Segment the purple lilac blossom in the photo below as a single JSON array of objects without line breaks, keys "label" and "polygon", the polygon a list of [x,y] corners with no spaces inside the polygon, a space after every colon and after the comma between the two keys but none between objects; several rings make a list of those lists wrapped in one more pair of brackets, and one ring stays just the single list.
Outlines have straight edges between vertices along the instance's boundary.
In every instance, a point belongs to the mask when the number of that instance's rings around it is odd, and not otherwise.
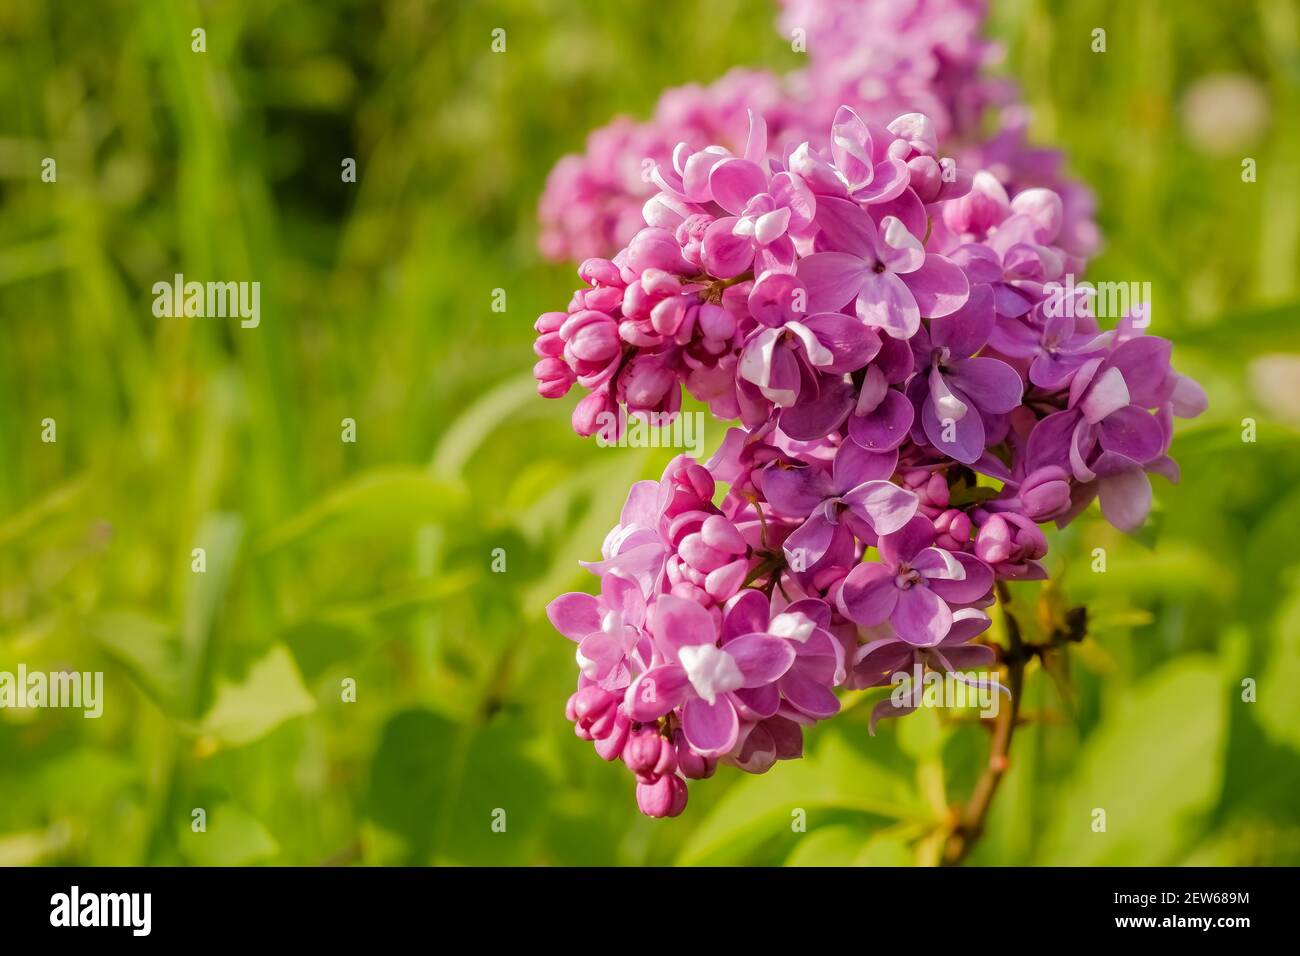
[{"label": "purple lilac blossom", "polygon": [[[1172,422],[1205,410],[1205,392],[1171,368],[1172,345],[1129,318],[1106,330],[1084,308],[1061,313],[1052,285],[1094,247],[1059,193],[1028,176],[1013,183],[1009,160],[971,169],[943,164],[938,142],[971,105],[936,85],[943,115],[865,116],[842,103],[828,113],[829,132],[795,141],[790,115],[751,113],[718,144],[687,136],[660,151],[635,220],[622,224],[623,247],[580,264],[582,282],[566,307],[538,318],[535,373],[540,394],[553,399],[579,388],[571,422],[580,435],[594,435],[606,413],[673,415],[688,395],[734,425],[708,462],[677,456],[658,480],[635,483],[591,570],[599,592],[561,594],[546,610],[555,628],[575,643],[577,686],[565,709],[576,735],[634,775],[636,804],[651,817],[677,816],[688,804],[688,780],[706,779],[721,762],[755,774],[803,754],[803,730],[838,714],[841,692],[883,685],[918,666],[989,687],[997,682],[965,672],[995,665],[996,653],[985,637],[996,582],[1045,579],[1046,521],[1066,525],[1098,498],[1102,515],[1124,532],[1138,529],[1152,504],[1151,474],[1176,482]],[[908,712],[882,700],[871,722]],[[979,20],[980,3],[946,3]],[[916,10],[946,6],[918,0]]]}]

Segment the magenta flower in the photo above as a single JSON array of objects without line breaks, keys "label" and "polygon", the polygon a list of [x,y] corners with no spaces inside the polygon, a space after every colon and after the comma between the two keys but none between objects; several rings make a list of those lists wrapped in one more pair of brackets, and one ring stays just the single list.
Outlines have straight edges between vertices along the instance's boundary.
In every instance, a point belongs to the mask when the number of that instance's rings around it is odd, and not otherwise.
[{"label": "magenta flower", "polygon": [[[1009,696],[1010,691],[993,678],[969,678],[962,675],[962,671],[992,667],[996,661],[996,653],[991,646],[969,642],[987,629],[991,622],[987,615],[977,609],[965,608],[955,612],[952,625],[947,635],[935,645],[917,646],[895,637],[879,639],[863,645],[859,650],[854,667],[857,683],[865,688],[895,683],[895,675],[902,674],[910,677],[916,667],[955,675],[973,687],[992,688]],[[908,704],[897,704],[890,695],[873,706],[869,724],[869,733],[874,736],[878,720],[901,717],[916,709]]]},{"label": "magenta flower", "polygon": [[1050,299],[1038,306],[1024,319],[999,317],[989,337],[989,344],[1000,353],[1011,358],[1029,359],[1027,377],[1032,384],[1045,389],[1067,388],[1071,378],[1084,363],[1103,354],[1113,341],[1115,333],[1097,331],[1095,321],[1081,315],[1076,317],[1075,310],[1063,304],[1058,308],[1049,308]]},{"label": "magenta flower", "polygon": [[855,623],[869,627],[889,621],[898,637],[910,644],[921,646],[937,644],[948,634],[953,622],[952,605],[971,604],[983,598],[993,585],[993,574],[982,561],[970,554],[950,552],[933,546],[935,531],[930,519],[917,515],[898,531],[881,536],[879,544],[880,563],[862,563],[853,568],[845,579],[838,597],[839,611]]},{"label": "magenta flower", "polygon": [[711,615],[696,603],[670,595],[662,595],[656,603],[652,624],[656,647],[665,660],[640,675],[627,689],[624,706],[634,721],[650,722],[681,706],[684,736],[692,748],[705,756],[720,756],[729,752],[737,743],[739,728],[736,691],[759,688],[777,681],[793,664],[796,653],[785,640],[765,634],[747,634],[719,647],[717,628]]},{"label": "magenta flower", "polygon": [[1151,503],[1151,489],[1142,467],[1162,456],[1167,443],[1165,429],[1145,408],[1162,400],[1161,390],[1168,381],[1169,342],[1152,336],[1121,342],[1106,359],[1093,359],[1083,365],[1072,380],[1068,408],[1045,417],[1032,431],[1025,454],[1029,469],[1051,465],[1068,466],[1078,482],[1086,484],[1100,479],[1099,493],[1103,515],[1121,530],[1132,531],[1145,519]]},{"label": "magenta flower", "polygon": [[764,719],[777,715],[782,699],[800,713],[815,720],[830,718],[839,711],[840,702],[830,688],[843,682],[846,676],[843,646],[829,633],[832,611],[825,602],[815,599],[800,599],[774,614],[769,600],[755,589],[745,589],[729,603],[724,614],[722,629],[722,647],[750,633],[766,634],[786,640],[794,651],[795,657],[789,669],[773,684],[736,692],[748,711]]},{"label": "magenta flower", "polygon": [[[546,609],[554,626],[577,644],[578,682],[565,710],[577,736],[634,774],[637,804],[650,817],[676,816],[687,806],[687,780],[708,777],[721,760],[754,774],[802,754],[803,729],[839,712],[837,690],[893,682],[906,667],[957,673],[994,662],[992,648],[972,641],[987,627],[995,579],[1043,579],[1047,541],[1039,522],[1066,523],[1100,496],[1103,515],[1126,530],[1140,524],[1151,502],[1150,472],[1178,479],[1170,451],[1174,419],[1204,410],[1205,392],[1169,366],[1169,343],[1144,335],[1131,318],[1104,333],[1079,302],[1058,303],[1053,283],[1097,244],[1088,194],[1061,179],[1059,155],[1027,146],[1012,103],[994,143],[979,143],[977,126],[997,87],[977,81],[985,42],[961,31],[980,20],[977,0],[853,1],[804,11],[819,38],[805,78],[780,91],[761,75],[734,74],[712,87],[678,90],[663,98],[652,124],[625,124],[593,140],[590,161],[567,162],[546,205],[558,220],[544,242],[597,245],[614,228],[625,247],[582,262],[580,287],[564,309],[538,318],[534,374],[540,394],[554,399],[580,388],[571,419],[578,434],[617,437],[629,412],[677,413],[685,390],[723,419],[738,419],[707,466],[679,455],[656,481],[636,482],[591,571],[601,578],[599,594],[563,594]],[[905,103],[892,122],[825,100],[851,88],[857,103]],[[963,133],[975,165],[957,169],[939,149],[939,133]],[[876,707],[871,721],[907,712],[891,700]],[[618,210],[635,199],[641,210],[633,223]],[[654,161],[648,186],[640,174],[646,157]],[[938,120],[911,110],[933,104]]]},{"label": "magenta flower", "polygon": [[917,500],[915,495],[890,481],[897,463],[897,454],[873,454],[851,441],[840,444],[829,473],[818,465],[790,465],[779,461],[766,466],[757,477],[757,482],[767,500],[778,513],[793,517],[808,516],[784,542],[784,551],[797,570],[807,569],[820,560],[829,548],[837,527],[842,523],[861,540],[871,541],[878,535],[886,535],[903,528],[916,512]]},{"label": "magenta flower", "polygon": [[917,407],[920,423],[928,441],[945,454],[966,465],[976,462],[984,452],[990,417],[1007,413],[1019,406],[1024,388],[1017,372],[999,359],[972,356],[984,346],[994,325],[993,296],[988,285],[976,285],[964,307],[946,318],[932,320],[929,333],[920,327],[911,340],[918,372],[907,391]]},{"label": "magenta flower", "polygon": [[969,294],[969,284],[960,267],[942,256],[928,252],[897,216],[885,216],[878,227],[864,210],[852,202],[826,197],[819,202],[817,218],[824,240],[832,251],[819,252],[798,261],[797,273],[808,289],[810,311],[836,311],[853,301],[860,320],[896,338],[906,339],[917,333],[922,315],[929,317],[950,315],[964,304]]},{"label": "magenta flower", "polygon": [[640,672],[649,665],[653,648],[644,630],[646,602],[638,582],[615,571],[602,576],[600,597],[580,592],[571,592],[558,597],[547,606],[547,616],[558,631],[578,643],[576,658],[582,675],[607,690],[623,690],[630,682],[633,669]]},{"label": "magenta flower", "polygon": [[851,440],[871,451],[885,452],[897,449],[907,438],[915,418],[915,409],[902,390],[891,387],[906,382],[916,366],[909,344],[886,336],[879,352],[865,371],[848,424],[848,434]]},{"label": "magenta flower", "polygon": [[1039,560],[1047,554],[1047,541],[1041,529],[1032,519],[1012,511],[990,515],[980,526],[975,538],[974,554],[991,568],[997,577],[1016,580],[1044,580],[1049,576]]},{"label": "magenta flower", "polygon": [[752,332],[742,348],[737,373],[740,379],[755,386],[765,399],[781,409],[798,403],[805,382],[814,380],[817,373],[841,374],[861,368],[880,350],[880,338],[857,319],[835,312],[821,312],[805,317],[798,316],[790,307],[791,295],[776,293],[773,287],[786,287],[799,281],[789,274],[769,272],[759,278],[750,294],[751,309],[762,324]]}]

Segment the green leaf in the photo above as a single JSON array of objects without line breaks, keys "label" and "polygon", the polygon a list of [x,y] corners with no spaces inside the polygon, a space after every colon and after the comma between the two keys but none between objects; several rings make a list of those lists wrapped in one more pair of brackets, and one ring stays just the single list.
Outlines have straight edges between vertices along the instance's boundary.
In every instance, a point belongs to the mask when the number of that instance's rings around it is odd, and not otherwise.
[{"label": "green leaf", "polygon": [[309,713],[315,709],[316,702],[304,687],[297,667],[287,648],[279,643],[265,656],[250,667],[243,680],[237,683],[223,681],[218,685],[214,704],[196,728],[199,733],[213,737],[227,747],[241,746],[263,737],[285,721]]},{"label": "green leaf", "polygon": [[937,709],[933,707],[921,707],[915,712],[896,722],[899,748],[917,760],[935,759],[942,753],[943,747],[950,733],[943,725]]},{"label": "green leaf", "polygon": [[396,714],[385,727],[371,767],[368,813],[371,820],[407,841],[407,863],[516,864],[530,859],[530,851],[546,818],[546,777],[519,749],[530,729],[517,720],[499,719],[481,728],[459,726],[428,710],[410,710]]},{"label": "green leaf", "polygon": [[279,846],[276,840],[256,818],[235,803],[225,802],[207,811],[205,832],[193,832],[191,820],[183,825],[178,841],[181,852],[191,863],[201,866],[245,866],[271,858],[279,853]]},{"label": "green leaf", "polygon": [[157,703],[163,711],[174,717],[187,718],[194,716],[189,708],[191,700],[186,648],[180,633],[166,622],[136,611],[123,610],[104,612],[89,620],[88,630],[101,647],[121,664],[136,685]]},{"label": "green leaf", "polygon": [[928,810],[917,797],[910,783],[895,771],[870,760],[849,746],[832,728],[821,734],[818,750],[801,760],[780,762],[763,775],[745,777],[729,789],[689,838],[678,859],[685,865],[724,865],[744,861],[758,846],[781,833],[790,833],[795,810],[805,810],[810,824],[816,824],[816,809],[848,810],[888,819],[928,819]]},{"label": "green leaf", "polygon": [[444,432],[433,454],[428,469],[430,474],[447,479],[460,478],[478,446],[499,426],[513,417],[519,409],[533,406],[537,412],[544,404],[537,401],[536,382],[531,376],[507,379],[490,390],[468,407]]},{"label": "green leaf", "polygon": [[863,825],[847,824],[836,824],[819,828],[798,838],[795,849],[785,861],[785,865],[795,867],[852,866],[864,843],[869,839],[871,831]]},{"label": "green leaf", "polygon": [[[1221,784],[1225,726],[1225,710],[1221,677],[1213,659],[1198,655],[1171,662],[1125,695],[1087,740],[1076,770],[1048,815],[1049,827],[1039,860],[1046,865],[1122,865],[1137,861],[1151,865],[1170,865],[1196,834],[1196,825],[1214,802]],[[1097,809],[1105,812],[1105,832],[1093,832]]]},{"label": "green leaf", "polygon": [[433,478],[420,469],[396,467],[371,470],[331,491],[298,514],[271,529],[261,541],[263,550],[275,550],[310,535],[318,539],[325,537],[380,536],[389,530],[440,522],[464,507],[464,492],[450,483]]},{"label": "green leaf", "polygon": [[1279,612],[1274,625],[1267,666],[1256,687],[1256,702],[1251,705],[1260,725],[1271,739],[1300,751],[1300,694],[1296,690],[1300,685],[1300,595],[1292,594]]},{"label": "green leaf", "polygon": [[863,846],[853,861],[853,866],[892,867],[912,866],[914,862],[914,853],[907,841],[908,833],[907,828],[891,828],[873,835]]}]

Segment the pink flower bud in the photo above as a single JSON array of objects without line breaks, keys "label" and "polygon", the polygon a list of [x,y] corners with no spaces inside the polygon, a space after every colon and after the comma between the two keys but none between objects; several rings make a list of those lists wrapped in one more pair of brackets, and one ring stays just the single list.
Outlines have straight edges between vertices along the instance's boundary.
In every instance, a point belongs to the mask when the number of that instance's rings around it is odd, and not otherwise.
[{"label": "pink flower bud", "polygon": [[1034,188],[1018,193],[1011,202],[1011,210],[1015,213],[1027,216],[1035,222],[1034,239],[1041,243],[1052,243],[1059,233],[1063,219],[1063,204],[1059,195],[1050,189]]},{"label": "pink flower bud", "polygon": [[675,376],[661,362],[656,355],[637,355],[628,363],[619,377],[618,387],[628,406],[635,409],[655,409],[664,400],[670,389],[676,386]]},{"label": "pink flower bud", "polygon": [[[599,363],[607,361],[619,352],[620,342],[616,323],[606,315],[603,321],[590,321],[582,325],[569,335],[567,345],[569,352],[578,359],[584,362]],[[587,315],[604,315],[594,312],[581,313]]]},{"label": "pink flower bud", "polygon": [[730,340],[734,335],[737,327],[736,318],[720,306],[705,302],[700,306],[698,320],[701,331],[707,338],[715,340]]},{"label": "pink flower bud", "polygon": [[534,329],[540,334],[555,332],[560,328],[569,317],[567,313],[553,311],[544,313],[538,318],[534,325]]},{"label": "pink flower bud", "polygon": [[605,388],[586,395],[575,407],[571,419],[572,426],[577,434],[586,437],[606,428],[610,419],[606,418],[606,414],[616,414],[616,409]]},{"label": "pink flower bud", "polygon": [[560,358],[548,357],[535,364],[533,374],[538,383],[538,392],[542,397],[551,399],[561,397],[567,393],[576,379],[572,371]]},{"label": "pink flower bud", "polygon": [[983,235],[1006,219],[1011,210],[1010,202],[1001,183],[987,171],[979,171],[973,178],[971,190],[964,196],[946,204],[943,211],[944,222],[953,233]]},{"label": "pink flower bud", "polygon": [[1068,510],[1070,503],[1069,475],[1061,466],[1049,465],[1040,468],[1029,474],[1020,485],[1019,496],[1025,516],[1035,521],[1045,521],[1056,517]]},{"label": "pink flower bud", "polygon": [[932,202],[938,196],[943,185],[943,171],[940,165],[933,157],[921,155],[914,157],[907,162],[910,173],[910,186],[915,191],[922,202]]},{"label": "pink flower bud", "polygon": [[598,258],[591,258],[586,260],[579,266],[578,273],[581,278],[590,285],[622,285],[618,267],[608,259]]},{"label": "pink flower bud", "polygon": [[647,726],[631,735],[623,751],[623,760],[632,772],[645,780],[651,780],[675,772],[677,765],[676,751],[669,741],[663,738],[656,727]]},{"label": "pink flower bud", "polygon": [[633,239],[627,249],[627,266],[636,272],[642,273],[650,269],[657,269],[672,273],[685,274],[689,272],[691,267],[682,257],[680,248],[673,234],[664,228],[649,227],[640,231]]},{"label": "pink flower bud", "polygon": [[631,723],[630,719],[622,707],[616,707],[612,727],[607,735],[595,741],[595,750],[600,757],[607,761],[613,761],[622,755],[629,738]]},{"label": "pink flower bud", "polygon": [[673,740],[676,753],[676,759],[679,770],[689,779],[706,779],[713,775],[717,766],[717,758],[703,756],[692,749],[687,742],[682,731],[679,729],[674,732]]},{"label": "pink flower bud", "polygon": [[1006,521],[999,515],[993,515],[981,528],[976,538],[975,553],[980,559],[992,565],[1007,560],[1011,552],[1011,530]]},{"label": "pink flower bud", "polygon": [[650,784],[639,780],[636,789],[636,797],[638,806],[643,813],[653,818],[673,817],[679,815],[686,807],[688,796],[686,782],[674,774],[665,774]]}]

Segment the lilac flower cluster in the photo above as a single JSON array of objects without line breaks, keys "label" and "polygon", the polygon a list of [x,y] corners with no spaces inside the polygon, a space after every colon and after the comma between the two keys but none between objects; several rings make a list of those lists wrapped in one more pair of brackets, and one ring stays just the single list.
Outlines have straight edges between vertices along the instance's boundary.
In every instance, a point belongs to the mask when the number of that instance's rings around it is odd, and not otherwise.
[{"label": "lilac flower cluster", "polygon": [[[1177,480],[1170,447],[1173,416],[1195,416],[1206,405],[1202,390],[1170,367],[1170,345],[1128,318],[1106,331],[1090,316],[1086,295],[1065,302],[1052,285],[1083,259],[1060,244],[1066,221],[1063,199],[1050,189],[1030,187],[1011,196],[993,172],[968,172],[940,154],[934,124],[916,112],[879,126],[841,106],[821,149],[807,142],[770,149],[764,120],[754,114],[742,152],[682,144],[651,174],[658,191],[645,203],[642,227],[613,259],[588,258],[569,308],[539,318],[535,373],[543,396],[555,398],[581,387],[572,425],[584,436],[619,424],[627,414],[675,413],[685,390],[722,418],[739,420],[710,462],[675,458],[659,481],[638,482],[591,570],[601,578],[600,594],[565,593],[547,608],[555,628],[575,642],[580,678],[566,710],[579,736],[635,774],[638,805],[649,816],[675,816],[687,804],[686,780],[710,776],[720,760],[756,773],[802,753],[802,728],[838,713],[836,689],[881,686],[917,665],[954,673],[993,663],[993,649],[975,640],[989,626],[996,581],[1043,579],[1044,521],[1068,522],[1098,496],[1104,516],[1124,531],[1141,525],[1151,504],[1150,472]],[[905,713],[885,700],[872,719]]]},{"label": "lilac flower cluster", "polygon": [[[779,31],[806,52],[808,67],[781,76],[762,70],[734,69],[709,85],[693,84],[665,91],[649,120],[640,123],[624,116],[590,134],[585,153],[563,157],[551,172],[539,205],[540,249],[549,259],[581,261],[594,256],[608,256],[626,245],[643,224],[642,206],[659,188],[648,173],[654,166],[669,167],[679,142],[696,151],[715,143],[738,151],[744,145],[748,110],[765,116],[776,147],[808,141],[817,149],[830,144],[824,138],[840,105],[848,105],[867,120],[881,123],[906,112],[923,112],[964,165],[994,171],[1010,195],[1040,185],[1060,192],[1064,207],[1060,246],[1075,255],[1089,255],[1099,242],[1089,191],[1065,178],[1059,152],[1029,145],[1025,136],[1026,115],[1011,81],[986,75],[1001,54],[997,46],[980,36],[988,10],[984,0],[782,0]],[[991,139],[984,134],[990,124],[998,129]]]}]

